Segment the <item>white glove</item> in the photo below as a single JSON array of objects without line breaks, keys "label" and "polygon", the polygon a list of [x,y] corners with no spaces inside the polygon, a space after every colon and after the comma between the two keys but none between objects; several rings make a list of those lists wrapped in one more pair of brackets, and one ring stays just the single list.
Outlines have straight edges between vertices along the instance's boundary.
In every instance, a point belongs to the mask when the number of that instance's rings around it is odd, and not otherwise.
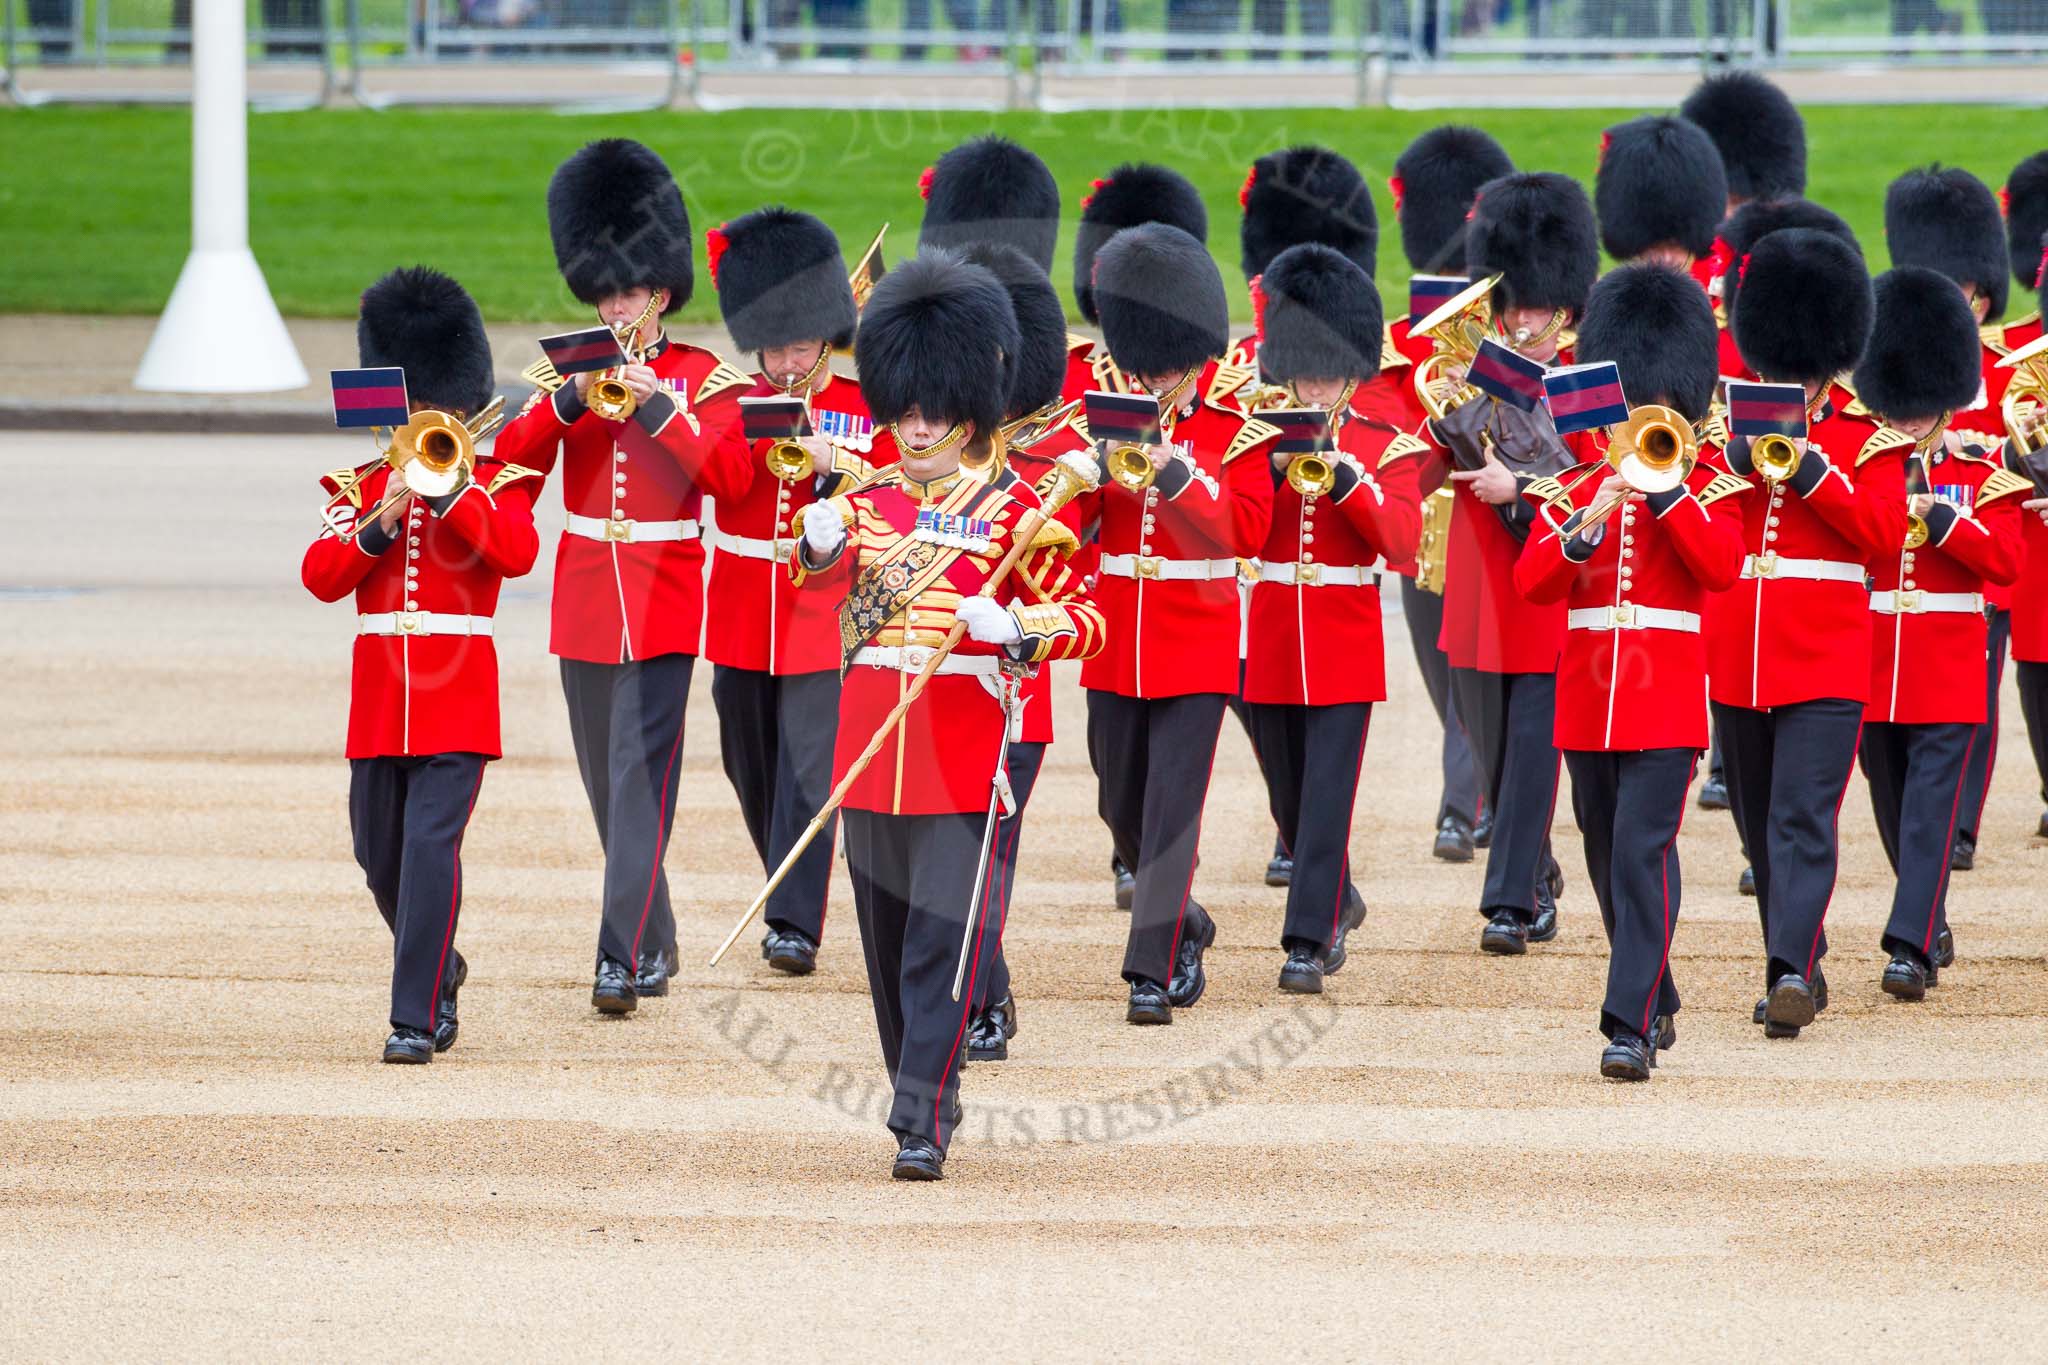
[{"label": "white glove", "polygon": [[845,521],[837,507],[829,501],[818,501],[805,509],[803,538],[814,559],[821,562],[829,559],[836,554],[846,539]]},{"label": "white glove", "polygon": [[1023,632],[1016,620],[1007,610],[988,597],[976,595],[962,599],[956,611],[957,619],[966,625],[970,638],[978,642],[1002,646],[1017,643],[1023,639]]},{"label": "white glove", "polygon": [[1058,463],[1081,479],[1087,488],[1092,489],[1098,486],[1101,476],[1101,461],[1092,450],[1086,451],[1070,451],[1058,457]]}]

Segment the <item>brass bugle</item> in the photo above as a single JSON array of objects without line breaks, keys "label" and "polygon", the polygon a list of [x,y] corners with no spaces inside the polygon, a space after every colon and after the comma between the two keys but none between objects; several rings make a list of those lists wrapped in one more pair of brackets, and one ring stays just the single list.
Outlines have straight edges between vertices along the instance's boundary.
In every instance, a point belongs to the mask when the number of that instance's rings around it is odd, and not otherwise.
[{"label": "brass bugle", "polygon": [[1156,476],[1156,470],[1144,446],[1134,443],[1122,443],[1109,448],[1107,458],[1110,477],[1119,485],[1131,491],[1142,491],[1150,487]]},{"label": "brass bugle", "polygon": [[1295,456],[1290,462],[1286,471],[1287,482],[1300,497],[1307,498],[1325,496],[1333,490],[1335,481],[1335,467],[1328,458],[1316,452],[1305,452]]},{"label": "brass bugle", "polygon": [[1918,514],[1909,512],[1907,530],[1904,541],[1904,548],[1908,550],[1917,550],[1927,543],[1932,533],[1925,518]]},{"label": "brass bugle", "polygon": [[1797,446],[1792,439],[1781,434],[1771,433],[1758,438],[1752,442],[1750,454],[1752,465],[1758,475],[1769,484],[1778,484],[1789,478],[1797,467],[1800,457]]},{"label": "brass bugle", "polygon": [[602,371],[593,377],[587,388],[585,398],[586,406],[601,419],[612,421],[625,421],[637,410],[638,399],[620,376],[620,369]]},{"label": "brass bugle", "polygon": [[792,483],[799,482],[812,472],[813,465],[811,453],[795,439],[772,440],[765,453],[765,468],[779,480]]}]

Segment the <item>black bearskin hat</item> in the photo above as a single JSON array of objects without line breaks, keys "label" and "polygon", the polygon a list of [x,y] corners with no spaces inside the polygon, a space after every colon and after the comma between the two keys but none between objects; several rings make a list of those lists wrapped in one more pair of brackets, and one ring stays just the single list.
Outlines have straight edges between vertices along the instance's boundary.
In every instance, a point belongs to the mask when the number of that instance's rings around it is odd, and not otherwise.
[{"label": "black bearskin hat", "polygon": [[1723,282],[1723,304],[1732,319],[1740,284],[1740,262],[1762,238],[1772,232],[1792,228],[1814,229],[1836,236],[1861,255],[1860,244],[1848,223],[1832,211],[1809,200],[1794,198],[1756,201],[1739,208],[1719,229],[1718,234],[1728,253],[1729,267]]},{"label": "black bearskin hat", "polygon": [[1405,254],[1414,272],[1454,275],[1466,272],[1465,228],[1476,193],[1483,184],[1514,173],[1513,161],[1494,139],[1479,128],[1445,124],[1422,134],[1403,151],[1395,163],[1395,174],[1389,181]]},{"label": "black bearskin hat", "polygon": [[1303,243],[1284,250],[1265,268],[1258,288],[1263,301],[1259,364],[1267,376],[1281,384],[1300,379],[1370,378],[1378,373],[1384,334],[1382,305],[1373,279],[1357,262],[1321,243]]},{"label": "black bearskin hat", "polygon": [[1475,280],[1499,272],[1504,278],[1495,291],[1496,308],[1554,308],[1578,314],[1593,284],[1600,261],[1592,207],[1578,182],[1557,172],[1515,173],[1487,183],[1479,191],[1466,237],[1467,269]]},{"label": "black bearskin hat", "polygon": [[589,143],[557,167],[547,193],[550,230],[558,267],[576,299],[593,306],[606,296],[641,286],[671,291],[664,314],[689,300],[694,284],[690,222],[678,188],[665,162],[645,145],[628,139],[606,139]]},{"label": "black bearskin hat", "polygon": [[814,215],[771,205],[745,215],[707,233],[707,261],[722,317],[737,349],[752,352],[821,338],[840,348],[851,343],[858,315],[838,238]]},{"label": "black bearskin hat", "polygon": [[1017,417],[1033,412],[1061,398],[1067,366],[1067,333],[1063,307],[1046,272],[1020,250],[1000,242],[984,241],[964,248],[966,260],[989,271],[1006,289],[1019,330],[1013,389],[1007,400],[1007,417]]},{"label": "black bearskin hat", "polygon": [[463,415],[473,415],[487,405],[495,389],[492,358],[480,311],[470,295],[451,277],[423,266],[395,270],[373,283],[361,296],[357,335],[360,366],[404,368],[408,400]]},{"label": "black bearskin hat", "polygon": [[1954,282],[1942,273],[1924,266],[1897,266],[1878,277],[1874,284],[1875,322],[1870,342],[1854,372],[1855,391],[1866,406],[1889,421],[1915,421],[1972,407],[1982,387],[1981,348],[1976,319]]},{"label": "black bearskin hat", "polygon": [[1892,182],[1886,192],[1884,221],[1891,262],[1896,266],[1921,266],[1943,273],[1956,285],[1971,284],[1991,302],[1986,321],[1997,321],[2004,313],[2008,296],[2005,226],[1994,193],[1982,181],[1962,168],[1936,166],[1908,171]]},{"label": "black bearskin hat", "polygon": [[1740,304],[1732,314],[1731,329],[1744,362],[1765,381],[1812,383],[1826,381],[1850,369],[1861,356],[1871,333],[1873,302],[1867,269],[1859,251],[1836,235],[1815,229],[1789,228],[1766,234],[1735,265],[1740,274]]},{"label": "black bearskin hat", "polygon": [[2014,168],[2001,195],[2006,215],[2010,262],[2013,276],[2026,289],[2048,285],[2048,272],[2043,269],[2044,258],[2048,258],[2048,149],[2029,157]]},{"label": "black bearskin hat", "polygon": [[1679,111],[1682,117],[1706,130],[1720,152],[1730,194],[1743,201],[1803,195],[1806,184],[1806,141],[1803,120],[1794,103],[1772,82],[1753,72],[1739,70],[1707,78],[1687,96]]},{"label": "black bearskin hat", "polygon": [[1147,223],[1122,231],[1102,247],[1096,271],[1096,304],[1106,344],[1117,366],[1131,375],[1159,375],[1193,368],[1222,355],[1228,348],[1228,309],[1220,273],[1206,246],[1189,234],[1167,223]]},{"label": "black bearskin hat", "polygon": [[1279,253],[1300,242],[1317,242],[1341,252],[1370,275],[1376,270],[1378,223],[1371,194],[1357,168],[1350,160],[1322,146],[1304,145],[1268,153],[1253,163],[1239,196],[1243,213],[1240,226],[1241,269],[1247,280],[1260,274]]},{"label": "black bearskin hat", "polygon": [[1075,243],[1073,288],[1078,307],[1086,320],[1100,323],[1093,280],[1097,255],[1105,243],[1119,231],[1150,222],[1171,225],[1201,243],[1206,241],[1207,211],[1196,189],[1185,177],[1167,167],[1146,163],[1128,163],[1113,170],[1107,178],[1095,181],[1089,196],[1084,198]]},{"label": "black bearskin hat", "polygon": [[1594,198],[1602,244],[1617,260],[1632,260],[1655,246],[1675,244],[1697,259],[1708,256],[1718,227],[1726,211],[1727,179],[1715,144],[1699,126],[1675,117],[1652,114],[1607,129],[1595,181]]},{"label": "black bearskin hat", "polygon": [[868,299],[856,337],[855,356],[862,392],[877,423],[894,423],[915,407],[934,421],[972,422],[979,433],[990,433],[1003,421],[1020,345],[1017,323],[1004,286],[988,271],[943,248],[929,248],[885,274]]},{"label": "black bearskin hat", "polygon": [[1601,278],[1592,289],[1579,328],[1575,360],[1579,363],[1612,361],[1618,366],[1623,388],[1631,404],[1665,403],[1696,423],[1706,415],[1718,380],[1718,330],[1711,303],[1691,275],[1664,265],[1645,263],[1621,266]]},{"label": "black bearskin hat", "polygon": [[988,135],[966,141],[943,154],[919,181],[925,203],[919,245],[960,248],[978,241],[1000,242],[1016,247],[1048,274],[1051,269],[1061,207],[1058,185],[1052,173],[1035,153],[1004,137]]}]

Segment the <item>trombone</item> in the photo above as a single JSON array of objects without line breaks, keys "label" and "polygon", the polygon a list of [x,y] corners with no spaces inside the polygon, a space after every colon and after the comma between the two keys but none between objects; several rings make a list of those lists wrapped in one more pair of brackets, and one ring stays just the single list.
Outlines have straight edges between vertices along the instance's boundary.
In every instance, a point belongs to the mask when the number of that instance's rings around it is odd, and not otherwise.
[{"label": "trombone", "polygon": [[[624,365],[599,372],[591,379],[585,394],[585,405],[604,421],[626,421],[637,410],[638,400],[622,378]],[[625,324],[611,326],[627,354],[626,365],[644,364],[646,350],[639,342],[640,330],[655,316],[658,293],[650,293],[648,303],[639,316]]]},{"label": "trombone", "polygon": [[1475,387],[1444,372],[1451,367],[1468,370],[1491,326],[1491,293],[1502,277],[1499,273],[1470,285],[1413,326],[1410,332],[1430,336],[1435,350],[1416,365],[1412,382],[1418,398],[1433,420],[1439,420],[1480,393]]},{"label": "trombone", "polygon": [[[1585,471],[1545,501],[1546,508],[1568,502],[1573,492],[1594,474],[1606,470],[1620,475],[1628,483],[1630,492],[1650,494],[1671,491],[1686,482],[1698,457],[1698,440],[1690,423],[1678,411],[1662,405],[1646,405],[1631,409],[1626,421],[1610,428],[1610,441],[1604,462]],[[1627,495],[1623,492],[1589,508],[1578,524],[1582,530],[1603,523]]]},{"label": "trombone", "polygon": [[469,479],[477,459],[477,446],[503,422],[504,399],[500,394],[475,416],[464,420],[444,411],[428,409],[413,414],[405,425],[393,431],[382,458],[393,469],[400,487],[345,529],[334,520],[341,501],[352,490],[342,490],[323,507],[322,520],[343,542],[353,541],[363,529],[408,496],[438,497],[454,491]]}]

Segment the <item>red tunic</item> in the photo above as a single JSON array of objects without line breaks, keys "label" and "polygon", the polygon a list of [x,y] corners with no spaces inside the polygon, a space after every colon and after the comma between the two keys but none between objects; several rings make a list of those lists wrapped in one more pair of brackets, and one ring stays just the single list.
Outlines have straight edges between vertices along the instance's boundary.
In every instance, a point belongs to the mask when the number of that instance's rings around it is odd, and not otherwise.
[{"label": "red tunic", "polygon": [[753,382],[708,350],[663,341],[647,360],[662,388],[625,423],[606,422],[585,409],[568,382],[551,395],[539,392],[495,440],[498,456],[548,473],[562,455],[564,503],[572,519],[559,544],[552,604],[551,651],[560,657],[611,664],[672,653],[697,654],[701,632],[704,556],[698,520],[703,492],[720,499],[743,497],[755,467],[739,426],[737,400]]},{"label": "red tunic", "polygon": [[1090,390],[1126,391],[1130,386],[1117,369],[1107,351],[1086,337],[1068,334],[1067,372],[1061,395],[1062,401],[1072,401]]},{"label": "red tunic", "polygon": [[[302,583],[320,600],[333,603],[353,593],[358,616],[346,751],[348,759],[462,752],[498,757],[501,752],[497,655],[490,634],[432,631],[437,616],[493,617],[503,579],[528,573],[539,551],[531,510],[543,482],[538,472],[485,457],[474,468],[474,481],[438,514],[417,496],[394,542],[379,555],[326,531],[309,547],[302,564]],[[348,491],[348,507],[362,515],[382,503],[393,470],[381,461],[372,468],[336,471],[322,479],[326,495]],[[390,614],[390,633],[363,633],[365,616]]]},{"label": "red tunic", "polygon": [[[1979,442],[1986,450],[2006,433],[2001,405],[2005,394],[2016,374],[2014,369],[2001,367],[1999,362],[2012,351],[2041,335],[2039,314],[2031,314],[2010,323],[1986,325],[1980,328],[1984,402],[1976,408],[1955,413],[1950,419],[1949,430],[1961,433],[1978,433],[1990,439]],[[2000,609],[2010,609],[2018,585],[1986,584],[1986,595],[1990,605]]]},{"label": "red tunic", "polygon": [[[814,672],[838,668],[837,602],[824,592],[796,592],[785,569],[795,542],[790,530],[796,512],[820,498],[815,477],[787,483],[766,469],[767,440],[750,443],[746,488],[735,496],[717,496],[706,535],[711,551],[709,587],[705,606],[704,655],[715,664],[780,675]],[[861,482],[896,459],[895,443],[885,429],[869,431],[866,446],[841,446],[837,467],[843,476],[835,488]],[[873,427],[857,381],[834,374],[809,400],[812,413],[848,413]],[[748,396],[769,396],[778,392],[757,374]]]},{"label": "red tunic", "polygon": [[1426,445],[1414,437],[1363,417],[1354,410],[1337,428],[1336,447],[1359,477],[1343,497],[1302,496],[1282,477],[1277,485],[1271,526],[1261,553],[1260,576],[1250,595],[1244,699],[1251,703],[1319,706],[1385,700],[1385,663],[1378,575],[1379,561],[1412,560],[1420,526],[1418,471]]},{"label": "red tunic", "polygon": [[1941,506],[1928,518],[1933,537],[1917,550],[1905,549],[1902,540],[1873,564],[1869,623],[1872,639],[1868,720],[1909,724],[1955,723],[1982,724],[1986,714],[1987,632],[1982,595],[1987,584],[2011,584],[2021,568],[2020,503],[2031,494],[2031,483],[1985,460],[1935,451],[1929,460],[1928,481],[1937,493],[1952,488],[1966,509],[1960,516]]},{"label": "red tunic", "polygon": [[[1699,624],[1708,596],[1731,585],[1742,562],[1737,504],[1751,491],[1743,481],[1698,464],[1680,489],[1610,511],[1599,543],[1583,562],[1567,557],[1561,528],[1568,514],[1560,507],[1539,510],[1540,524],[1526,542],[1515,569],[1516,584],[1533,599],[1566,603],[1570,612],[1557,679],[1554,740],[1561,750],[1626,751],[1666,748],[1704,749],[1708,745],[1706,655]],[[1578,483],[1569,501],[1579,511],[1589,510],[1604,479],[1596,472]],[[1527,495],[1536,503],[1588,467],[1532,484]]]},{"label": "red tunic", "polygon": [[1193,475],[1175,496],[1168,497],[1157,483],[1138,494],[1112,484],[1082,496],[1082,522],[1099,521],[1100,556],[1095,596],[1110,627],[1104,648],[1083,666],[1082,687],[1142,698],[1238,692],[1241,609],[1235,559],[1257,555],[1272,513],[1273,483],[1264,455],[1277,428],[1223,406],[1244,375],[1211,362],[1190,389],[1203,398],[1170,422],[1169,439],[1192,452]]},{"label": "red tunic", "polygon": [[[824,590],[840,601],[863,570],[907,541],[918,543],[917,518],[922,508],[990,522],[986,544],[943,556],[928,571],[908,573],[902,605],[869,638],[873,648],[896,652],[890,660],[853,661],[843,676],[834,766],[836,783],[843,777],[910,686],[926,652],[947,638],[960,600],[979,591],[1009,548],[1013,532],[1037,502],[1028,489],[1016,497],[979,480],[954,476],[921,486],[906,479],[896,468],[868,486],[831,500],[848,522],[847,541],[831,564],[810,571],[794,559],[791,574],[803,591]],[[852,787],[845,803],[851,809],[910,815],[984,810],[999,749],[1006,743],[995,662],[1004,651],[968,638],[951,655],[979,672],[941,672],[935,675]],[[997,592],[1026,633],[1020,652],[1027,661],[1086,657],[1102,644],[1102,618],[1060,552],[1069,535],[1063,529],[1035,544]]]},{"label": "red tunic", "polygon": [[1445,556],[1443,625],[1438,642],[1452,667],[1502,674],[1555,672],[1562,647],[1565,615],[1562,600],[1532,603],[1515,587],[1514,572],[1524,544],[1504,525],[1496,510],[1475,495],[1467,484],[1456,484]]},{"label": "red tunic", "polygon": [[[1088,444],[1068,420],[1035,441],[1028,450],[1011,450],[1007,457],[1011,472],[1035,495],[1060,454],[1087,449]],[[1052,667],[1046,663],[1021,684],[1017,721],[1012,737],[1016,742],[1049,744],[1055,738],[1051,689]],[[1075,538],[1068,560],[1069,569],[1085,582],[1092,573],[1097,554],[1093,546],[1082,547],[1078,542],[1083,529],[1079,504],[1069,501],[1054,516]]]},{"label": "red tunic", "polygon": [[[1724,704],[1759,710],[1823,698],[1868,700],[1868,596],[1863,583],[1863,566],[1899,545],[1905,530],[1904,457],[1912,442],[1865,419],[1846,415],[1848,393],[1837,386],[1809,431],[1810,445],[1820,451],[1828,472],[1802,497],[1788,481],[1772,489],[1751,475],[1758,496],[1738,500],[1745,559],[1739,580],[1710,605],[1706,635],[1712,699]],[[1725,469],[1723,455],[1713,450],[1707,460]]]}]

